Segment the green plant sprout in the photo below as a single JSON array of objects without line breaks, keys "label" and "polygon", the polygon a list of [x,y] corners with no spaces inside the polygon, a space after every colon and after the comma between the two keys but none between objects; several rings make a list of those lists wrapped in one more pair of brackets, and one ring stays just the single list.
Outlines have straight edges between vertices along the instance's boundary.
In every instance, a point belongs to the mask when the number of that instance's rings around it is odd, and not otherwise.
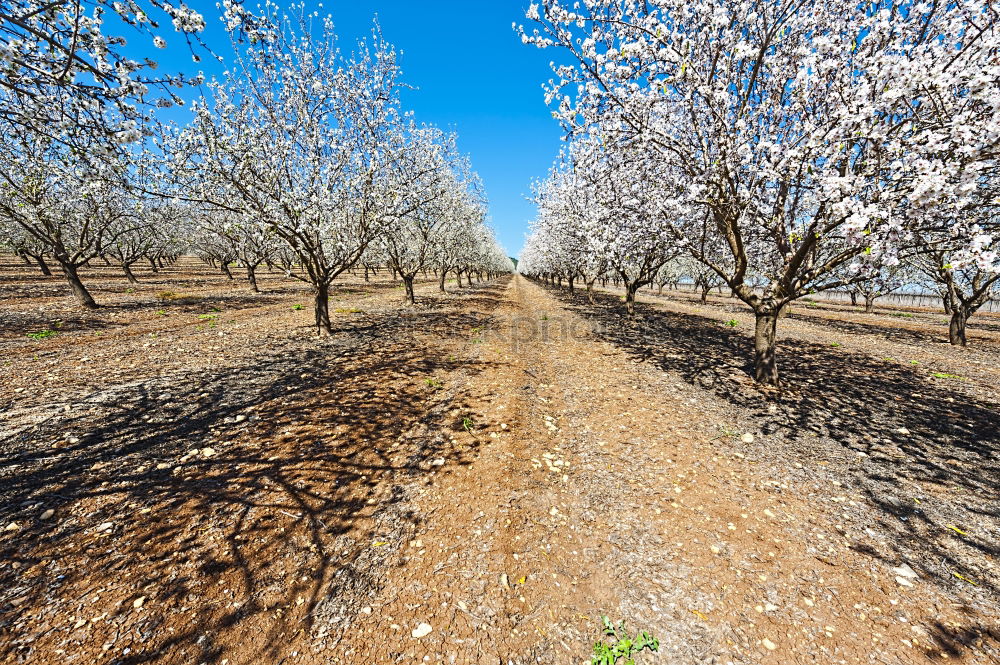
[{"label": "green plant sprout", "polygon": [[296,304],[292,306],[292,308],[293,310],[298,311],[304,309],[304,306],[301,304]]},{"label": "green plant sprout", "polygon": [[474,420],[470,417],[464,417],[462,423],[463,429],[471,434],[474,427]]},{"label": "green plant sprout", "polygon": [[635,656],[645,649],[649,649],[652,652],[658,652],[659,640],[646,631],[642,631],[632,638],[625,629],[624,621],[620,622],[617,629],[607,616],[602,616],[603,632],[605,637],[615,640],[606,644],[604,640],[594,643],[591,665],[617,665],[621,659],[623,665],[635,665]]},{"label": "green plant sprout", "polygon": [[947,373],[938,372],[934,372],[931,376],[935,378],[943,379],[947,379],[966,380],[965,378],[959,375]]},{"label": "green plant sprout", "polygon": [[735,319],[730,319],[727,321],[725,321],[723,325],[734,328],[739,326],[739,321]]},{"label": "green plant sprout", "polygon": [[55,330],[44,329],[37,332],[31,332],[27,333],[28,337],[36,340],[40,340],[48,338],[53,336],[57,334]]}]

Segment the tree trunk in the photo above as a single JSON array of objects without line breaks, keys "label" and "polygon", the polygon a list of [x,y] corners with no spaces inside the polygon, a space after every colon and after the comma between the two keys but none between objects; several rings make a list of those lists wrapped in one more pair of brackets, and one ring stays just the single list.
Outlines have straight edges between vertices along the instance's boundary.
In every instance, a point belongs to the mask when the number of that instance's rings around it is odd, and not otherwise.
[{"label": "tree trunk", "polygon": [[155,261],[152,257],[147,257],[147,259],[150,265],[151,269],[153,273],[158,273],[159,269]]},{"label": "tree trunk", "polygon": [[661,284],[659,285],[658,286],[657,295],[662,295],[663,293],[664,286],[665,285]]},{"label": "tree trunk", "polygon": [[591,305],[595,304],[593,287],[596,279],[591,280],[586,282],[586,290],[589,301]]},{"label": "tree trunk", "polygon": [[457,287],[462,289],[462,272],[463,271],[460,270],[456,271]]},{"label": "tree trunk", "polygon": [[772,309],[755,311],[756,322],[754,344],[754,364],[755,380],[764,385],[776,387],[780,384],[776,362],[776,341],[777,313]]},{"label": "tree trunk", "polygon": [[129,283],[135,284],[139,283],[139,281],[134,274],[131,269],[131,263],[123,263],[122,266],[123,271]]},{"label": "tree trunk", "polygon": [[872,313],[874,309],[874,304],[877,296],[870,296],[866,295],[865,298],[865,310],[864,308],[865,313]]},{"label": "tree trunk", "polygon": [[574,284],[575,280],[575,276],[572,276],[568,278],[568,285],[569,291],[571,294],[575,293]]},{"label": "tree trunk", "polygon": [[445,284],[447,271],[442,269],[439,276],[439,291],[443,293],[446,292]]},{"label": "tree trunk", "polygon": [[256,275],[256,266],[251,265],[247,263],[246,268],[247,277],[251,290],[256,293],[260,293],[260,290],[258,286]]},{"label": "tree trunk", "polygon": [[223,261],[220,264],[220,269],[225,275],[229,280],[233,280],[234,278],[230,270],[227,262]]},{"label": "tree trunk", "polygon": [[703,283],[701,290],[701,295],[700,299],[702,304],[707,304],[707,297],[711,288],[709,284]]},{"label": "tree trunk", "polygon": [[406,298],[410,304],[415,304],[414,281],[415,275],[405,275],[401,274],[405,286]]},{"label": "tree trunk", "polygon": [[858,304],[857,293],[858,292],[853,290],[849,292],[851,304],[853,306],[857,306]]},{"label": "tree trunk", "polygon": [[369,270],[367,266],[365,266],[364,271],[364,281],[369,283],[370,279]]},{"label": "tree trunk", "polygon": [[98,305],[80,279],[78,273],[76,265],[61,262],[60,265],[76,299],[81,306],[87,309],[98,309]]},{"label": "tree trunk", "polygon": [[37,255],[32,255],[40,270],[44,276],[52,276],[51,270],[41,254]]},{"label": "tree trunk", "polygon": [[323,337],[332,335],[332,327],[329,314],[329,285],[325,283],[321,283],[313,286],[314,296],[314,305],[315,323],[317,330],[317,335]]},{"label": "tree trunk", "polygon": [[638,283],[626,283],[626,296],[625,300],[626,306],[626,312],[629,317],[633,317],[635,310],[635,296],[636,292],[640,286]]},{"label": "tree trunk", "polygon": [[950,295],[947,292],[942,296],[943,308],[946,315],[951,315],[953,311]]},{"label": "tree trunk", "polygon": [[967,346],[966,327],[968,317],[968,313],[964,305],[952,303],[952,310],[949,328],[949,340],[952,345],[963,346]]}]

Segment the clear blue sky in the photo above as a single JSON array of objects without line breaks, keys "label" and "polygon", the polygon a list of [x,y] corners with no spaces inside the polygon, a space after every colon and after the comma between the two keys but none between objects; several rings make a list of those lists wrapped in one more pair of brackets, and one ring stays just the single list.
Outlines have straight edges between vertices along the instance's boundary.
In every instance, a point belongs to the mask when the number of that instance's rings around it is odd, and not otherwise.
[{"label": "clear blue sky", "polygon": [[[373,18],[377,15],[384,37],[402,52],[403,81],[416,88],[403,92],[403,107],[413,111],[417,120],[458,132],[461,151],[471,156],[473,166],[483,179],[489,199],[492,223],[502,244],[513,257],[519,255],[529,223],[534,216],[534,206],[527,198],[532,180],[545,176],[560,147],[561,130],[545,104],[541,85],[553,75],[548,64],[558,53],[524,45],[511,27],[512,22],[523,23],[528,0],[350,0],[323,2],[320,12],[332,14],[343,51],[350,51],[359,38],[370,35]],[[169,42],[166,51],[141,49],[140,53],[155,58],[166,71],[204,72],[208,77],[224,69],[207,58],[195,66],[177,34],[166,20],[160,32]],[[204,39],[223,58],[229,50],[214,1],[189,0],[188,5],[204,14],[208,27]],[[131,51],[145,45],[142,37],[131,36]],[[307,2],[307,6],[319,8],[320,4]]]}]

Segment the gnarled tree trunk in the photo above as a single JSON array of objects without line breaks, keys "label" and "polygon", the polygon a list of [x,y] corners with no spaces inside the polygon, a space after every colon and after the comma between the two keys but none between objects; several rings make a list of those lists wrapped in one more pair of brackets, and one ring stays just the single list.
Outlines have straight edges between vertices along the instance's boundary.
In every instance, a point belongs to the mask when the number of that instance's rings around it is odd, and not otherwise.
[{"label": "gnarled tree trunk", "polygon": [[250,287],[253,292],[258,293],[260,292],[256,276],[256,265],[246,264],[246,270],[248,282]]},{"label": "gnarled tree trunk", "polygon": [[967,346],[966,327],[967,321],[970,314],[965,306],[961,304],[953,303],[951,309],[952,311],[949,326],[949,340],[952,345],[961,346]]},{"label": "gnarled tree trunk", "polygon": [[757,382],[765,385],[778,387],[779,383],[779,378],[776,360],[776,330],[778,318],[778,312],[773,308],[762,308],[755,311],[754,362],[754,375]]},{"label": "gnarled tree trunk", "polygon": [[626,312],[629,317],[633,316],[635,312],[635,297],[636,293],[642,284],[638,282],[625,282],[626,292],[625,302],[626,306]]},{"label": "gnarled tree trunk", "polygon": [[71,263],[61,261],[60,265],[76,299],[81,306],[87,309],[98,309],[98,305],[88,290],[81,281],[78,272],[78,267]]},{"label": "gnarled tree trunk", "polygon": [[51,270],[41,254],[36,255],[32,255],[33,260],[34,259],[43,275],[46,276],[52,276]]},{"label": "gnarled tree trunk", "polygon": [[326,282],[313,285],[314,299],[314,308],[315,322],[318,336],[324,337],[332,335],[332,327],[329,314],[329,286]]},{"label": "gnarled tree trunk", "polygon": [[406,298],[410,304],[415,304],[414,281],[415,274],[400,274],[404,283]]}]

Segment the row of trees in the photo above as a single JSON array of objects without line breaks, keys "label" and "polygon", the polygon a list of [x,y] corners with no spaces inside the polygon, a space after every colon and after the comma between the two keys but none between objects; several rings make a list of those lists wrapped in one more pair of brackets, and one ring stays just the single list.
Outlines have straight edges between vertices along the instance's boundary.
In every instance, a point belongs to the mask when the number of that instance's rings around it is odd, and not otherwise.
[{"label": "row of trees", "polygon": [[548,179],[537,186],[539,214],[521,261],[521,272],[587,282],[611,274],[624,285],[630,313],[635,292],[680,257],[690,266],[689,278],[702,284],[720,281],[755,313],[754,367],[757,381],[777,386],[776,329],[780,310],[795,299],[829,289],[852,289],[885,281],[900,265],[921,266],[924,277],[944,286],[952,313],[952,342],[965,343],[964,322],[993,293],[1000,274],[997,252],[1000,194],[1000,32],[996,7],[987,2],[924,3],[844,0],[590,0],[585,3],[544,0],[527,11],[535,28],[519,28],[525,43],[562,50],[569,64],[558,64],[547,92],[570,142]]},{"label": "row of trees", "polygon": [[[339,47],[332,22],[302,9],[290,17],[271,4],[251,15],[238,2],[223,2],[221,16],[232,38],[233,62],[221,79],[149,76],[156,63],[126,57],[122,37],[102,35],[102,15],[109,12],[160,47],[166,46],[151,11],[166,12],[196,58],[207,49],[198,40],[206,22],[196,11],[166,4],[96,2],[18,3],[0,18],[5,70],[0,92],[0,240],[47,271],[47,260],[56,263],[83,307],[98,306],[78,275],[80,267],[99,256],[119,262],[131,280],[133,264],[193,251],[224,268],[239,261],[254,289],[259,265],[276,265],[313,288],[316,329],[323,336],[331,331],[328,303],[331,282],[357,265],[388,266],[401,277],[412,302],[415,275],[430,268],[444,272],[501,273],[512,268],[486,224],[486,205],[479,179],[456,147],[456,136],[414,122],[399,106],[399,70],[395,51],[376,31],[350,54]],[[186,104],[175,91],[189,84],[199,86],[189,124],[156,122],[156,109]]]}]

